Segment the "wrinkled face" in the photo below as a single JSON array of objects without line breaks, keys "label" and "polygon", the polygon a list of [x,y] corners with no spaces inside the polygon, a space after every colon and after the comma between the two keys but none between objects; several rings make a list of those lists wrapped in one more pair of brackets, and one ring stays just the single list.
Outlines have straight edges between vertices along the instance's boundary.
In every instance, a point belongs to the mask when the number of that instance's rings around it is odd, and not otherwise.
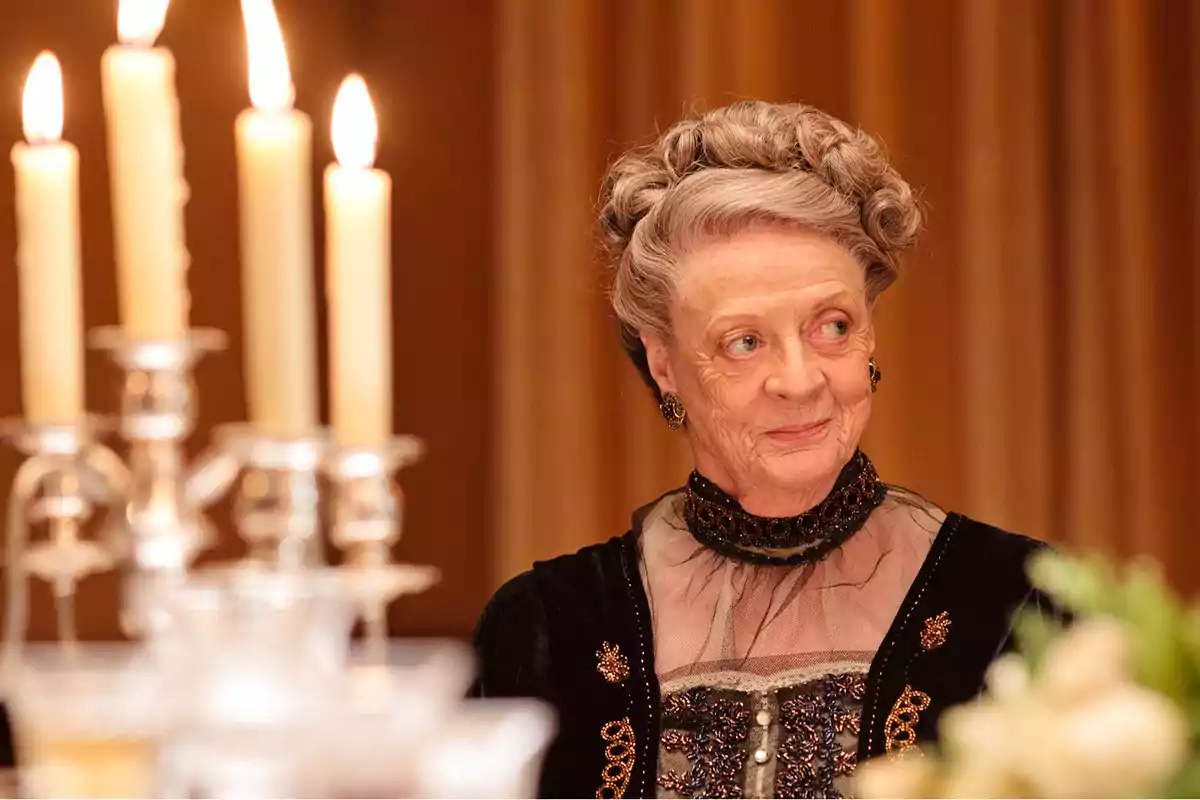
[{"label": "wrinkled face", "polygon": [[672,307],[673,338],[645,337],[651,369],[661,390],[679,394],[687,411],[688,429],[697,470],[739,499],[749,512],[775,517],[802,512],[822,499],[856,448],[869,418],[871,399],[868,363],[875,342],[866,291],[864,270],[840,244],[818,233],[782,227],[756,227],[731,236],[700,241],[681,257],[680,277]]}]

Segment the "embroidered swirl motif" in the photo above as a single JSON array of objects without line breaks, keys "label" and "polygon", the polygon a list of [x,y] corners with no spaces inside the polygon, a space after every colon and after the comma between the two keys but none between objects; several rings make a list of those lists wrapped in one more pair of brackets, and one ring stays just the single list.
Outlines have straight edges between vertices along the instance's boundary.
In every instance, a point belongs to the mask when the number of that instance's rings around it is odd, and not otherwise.
[{"label": "embroidered swirl motif", "polygon": [[607,722],[601,729],[600,735],[606,743],[605,752],[606,764],[601,773],[602,783],[595,796],[599,800],[606,798],[623,798],[627,791],[636,755],[636,739],[629,718]]},{"label": "embroidered swirl motif", "polygon": [[625,655],[621,653],[618,645],[605,641],[596,653],[598,661],[597,670],[606,682],[613,683],[622,683],[628,678],[630,673],[628,660]]},{"label": "embroidered swirl motif", "polygon": [[901,694],[897,699],[885,722],[885,744],[886,752],[899,754],[913,748],[916,743],[915,727],[919,721],[920,713],[928,709],[931,699],[929,695],[906,684]]},{"label": "embroidered swirl motif", "polygon": [[846,673],[827,677],[817,682],[809,689],[782,703],[780,721],[786,736],[779,749],[780,770],[776,777],[775,795],[779,797],[843,797],[836,783],[838,778],[851,775],[856,767],[856,752],[843,746],[839,739],[842,734],[856,738],[862,721],[859,705],[865,693],[865,678],[860,674]]},{"label": "embroidered swirl motif", "polygon": [[750,729],[750,712],[746,702],[725,697],[706,687],[695,687],[667,695],[662,698],[663,730],[659,741],[666,752],[682,752],[691,767],[686,773],[670,770],[663,771],[658,782],[660,787],[684,797],[739,797],[743,793],[740,779],[745,759],[745,743]]},{"label": "embroidered swirl motif", "polygon": [[694,471],[690,477],[685,494],[683,513],[688,529],[698,541],[723,555],[759,563],[774,564],[813,563],[840,546],[864,525],[870,515],[886,498],[887,488],[880,480],[870,460],[860,451],[847,463],[835,487],[820,504],[798,516],[773,518],[755,516],[742,509],[735,499]]},{"label": "embroidered swirl motif", "polygon": [[935,616],[925,620],[920,638],[922,650],[927,652],[942,646],[946,642],[952,623],[947,611],[943,611]]},{"label": "embroidered swirl motif", "polygon": [[[701,685],[663,696],[659,788],[666,790],[665,796],[696,797],[740,797],[768,791],[765,779],[774,780],[773,797],[841,797],[856,766],[856,751],[866,679],[863,673],[837,673],[792,686],[775,689],[758,698],[738,689],[715,689]],[[689,768],[678,769],[679,759],[668,754],[681,754]],[[774,724],[778,734],[768,732]]]}]

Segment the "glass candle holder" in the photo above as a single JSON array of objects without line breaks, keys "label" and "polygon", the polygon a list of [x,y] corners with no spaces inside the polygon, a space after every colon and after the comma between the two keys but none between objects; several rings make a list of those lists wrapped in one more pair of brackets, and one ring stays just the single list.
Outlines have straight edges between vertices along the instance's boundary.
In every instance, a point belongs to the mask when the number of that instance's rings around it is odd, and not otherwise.
[{"label": "glass candle holder", "polygon": [[285,798],[313,798],[331,796],[313,788],[321,785],[318,779],[323,739],[320,721],[313,717],[260,725],[212,724],[182,728],[169,742],[162,756],[163,797],[197,797],[245,800],[281,800]]}]

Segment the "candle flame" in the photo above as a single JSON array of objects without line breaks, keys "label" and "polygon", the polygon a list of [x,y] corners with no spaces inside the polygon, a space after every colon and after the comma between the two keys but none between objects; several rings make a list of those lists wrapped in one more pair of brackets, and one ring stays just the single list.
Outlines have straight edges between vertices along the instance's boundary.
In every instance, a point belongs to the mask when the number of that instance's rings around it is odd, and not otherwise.
[{"label": "candle flame", "polygon": [[291,79],[287,54],[273,0],[242,0],[242,9],[248,44],[249,62],[249,83],[251,100],[255,107],[263,110],[282,111],[290,109],[294,101],[294,89]]},{"label": "candle flame", "polygon": [[342,166],[365,169],[371,167],[375,159],[378,134],[378,123],[367,87],[362,77],[356,74],[348,77],[342,83],[335,100],[332,117],[332,133],[333,147],[338,161]]},{"label": "candle flame", "polygon": [[118,33],[120,41],[125,44],[139,45],[148,47],[153,45],[165,23],[165,18],[170,0],[119,0],[118,11]]},{"label": "candle flame", "polygon": [[62,135],[64,112],[62,73],[58,59],[51,52],[43,51],[36,58],[27,78],[23,94],[23,127],[26,140],[31,143],[45,143],[58,141]]}]

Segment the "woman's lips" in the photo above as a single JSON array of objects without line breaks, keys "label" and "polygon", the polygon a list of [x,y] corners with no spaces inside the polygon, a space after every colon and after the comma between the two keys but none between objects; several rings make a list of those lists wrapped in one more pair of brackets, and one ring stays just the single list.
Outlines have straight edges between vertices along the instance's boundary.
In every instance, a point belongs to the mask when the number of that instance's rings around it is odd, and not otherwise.
[{"label": "woman's lips", "polygon": [[802,425],[785,426],[768,431],[766,435],[775,441],[787,444],[800,444],[816,440],[823,437],[831,421],[827,419],[819,422]]}]

